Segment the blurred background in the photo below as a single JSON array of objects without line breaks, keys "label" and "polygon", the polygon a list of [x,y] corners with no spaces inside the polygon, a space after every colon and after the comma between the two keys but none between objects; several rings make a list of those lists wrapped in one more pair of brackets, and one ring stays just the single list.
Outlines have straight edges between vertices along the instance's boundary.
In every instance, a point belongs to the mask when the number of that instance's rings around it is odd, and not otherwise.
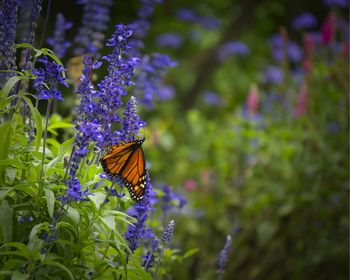
[{"label": "blurred background", "polygon": [[[142,53],[167,53],[173,62],[163,81],[157,81],[157,87],[148,98],[140,100],[139,108],[140,116],[147,124],[142,133],[146,138],[144,148],[154,187],[161,197],[155,206],[154,216],[162,216],[164,221],[174,218],[176,223],[172,247],[180,252],[189,252],[188,256],[166,255],[164,261],[172,264],[168,268],[169,279],[214,279],[217,268],[217,257],[224,246],[227,234],[233,237],[224,279],[347,279],[349,262],[348,256],[349,242],[349,142],[348,138],[349,78],[349,4],[347,0],[304,1],[266,0],[235,1],[231,0],[165,0],[156,6],[147,35],[143,39]],[[38,34],[44,32],[48,38],[55,33],[55,15],[60,12],[73,25],[65,31],[71,45],[62,59],[67,68],[74,87],[74,39],[84,19],[82,6],[72,1],[52,1],[47,29],[43,30],[43,21],[39,24]],[[109,1],[110,17],[103,19],[101,24],[106,24],[103,33],[106,39],[113,33],[115,23],[132,23],[137,16],[139,1]],[[74,117],[75,97],[71,88],[63,92],[65,100],[56,106],[55,111],[68,121]],[[43,15],[47,12],[47,1],[43,1]],[[110,50],[101,47],[101,57]],[[95,78],[100,79],[98,71]]]}]

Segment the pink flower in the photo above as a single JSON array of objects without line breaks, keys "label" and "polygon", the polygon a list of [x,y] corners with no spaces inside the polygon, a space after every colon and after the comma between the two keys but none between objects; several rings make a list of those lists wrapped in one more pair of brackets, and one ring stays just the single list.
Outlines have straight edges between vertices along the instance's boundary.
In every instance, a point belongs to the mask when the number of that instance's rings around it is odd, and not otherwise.
[{"label": "pink flower", "polygon": [[259,105],[259,95],[258,88],[257,86],[253,84],[250,89],[249,93],[247,97],[246,103],[249,113],[254,114],[256,113]]},{"label": "pink flower", "polygon": [[195,180],[191,179],[187,179],[184,183],[184,188],[188,191],[194,191],[197,187],[197,182]]},{"label": "pink flower", "polygon": [[323,23],[321,27],[322,42],[325,44],[328,44],[332,42],[334,38],[334,35],[336,23],[337,18],[334,12],[330,12]]},{"label": "pink flower", "polygon": [[307,111],[308,96],[309,96],[307,85],[304,85],[302,86],[297,99],[297,103],[294,109],[294,116],[296,117],[300,117],[304,115]]}]

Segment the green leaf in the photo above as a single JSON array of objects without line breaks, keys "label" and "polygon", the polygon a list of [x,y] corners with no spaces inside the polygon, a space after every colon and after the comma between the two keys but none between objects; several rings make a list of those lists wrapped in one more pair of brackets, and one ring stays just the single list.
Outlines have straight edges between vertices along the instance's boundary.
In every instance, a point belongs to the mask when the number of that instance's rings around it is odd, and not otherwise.
[{"label": "green leaf", "polygon": [[3,159],[5,160],[0,160],[0,166],[12,166],[16,168],[23,169],[27,168],[26,167],[25,164],[17,159]]},{"label": "green leaf", "polygon": [[[0,160],[3,160],[8,159],[8,155],[10,147],[12,134],[13,132],[12,123],[10,122],[5,122],[0,125],[0,148],[1,146],[0,153]],[[5,171],[6,167],[4,166],[0,166],[0,182],[1,184],[5,184]]]},{"label": "green leaf", "polygon": [[79,210],[74,209],[76,208],[69,207],[67,211],[67,215],[76,225],[78,224],[80,219],[80,215],[78,211]]},{"label": "green leaf", "polygon": [[20,272],[17,269],[12,275],[12,276],[11,280],[23,280],[28,279],[30,275],[28,274],[24,274]]},{"label": "green leaf", "polygon": [[22,79],[22,77],[18,76],[13,76],[7,81],[2,89],[1,88],[0,95],[0,110],[4,108],[5,107],[7,102],[6,101],[7,97],[11,90],[15,85],[16,83]]},{"label": "green leaf", "polygon": [[16,255],[22,256],[28,260],[30,255],[30,252],[27,246],[22,243],[16,242],[8,242],[10,243],[6,243],[5,246],[12,247],[13,247],[19,250],[20,251],[17,251],[18,254]]},{"label": "green leaf", "polygon": [[42,119],[41,115],[37,109],[33,106],[31,101],[29,98],[25,97],[23,97],[26,102],[30,108],[33,118],[35,122],[36,132],[36,137],[35,144],[36,142],[36,147],[35,151],[38,153],[41,142],[43,128],[42,125]]},{"label": "green leaf", "polygon": [[184,255],[183,258],[188,258],[194,255],[198,252],[199,252],[199,248],[191,248],[193,249],[189,249]]},{"label": "green leaf", "polygon": [[13,222],[13,211],[6,200],[3,200],[0,206],[0,226],[2,234],[1,242],[0,243],[3,243],[8,242],[12,240]]},{"label": "green leaf", "polygon": [[71,271],[65,266],[58,262],[51,260],[47,260],[47,259],[45,260],[40,264],[45,265],[50,265],[55,266],[59,268],[60,268],[67,273],[70,279],[74,280],[74,277]]},{"label": "green leaf", "polygon": [[54,123],[48,126],[48,129],[51,130],[57,129],[60,128],[70,128],[74,127],[74,125],[70,123],[64,122],[56,122],[58,123]]},{"label": "green leaf", "polygon": [[53,216],[55,201],[55,197],[53,191],[50,190],[46,188],[43,190],[45,191],[45,195],[48,209],[49,214],[52,219]]}]

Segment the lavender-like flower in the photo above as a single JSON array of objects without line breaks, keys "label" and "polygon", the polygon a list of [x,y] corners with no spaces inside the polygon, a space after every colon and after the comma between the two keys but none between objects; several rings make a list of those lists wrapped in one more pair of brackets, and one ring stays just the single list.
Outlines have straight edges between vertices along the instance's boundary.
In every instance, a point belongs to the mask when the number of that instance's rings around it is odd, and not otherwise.
[{"label": "lavender-like flower", "polygon": [[151,247],[149,251],[142,257],[143,260],[142,265],[145,269],[146,271],[153,266],[155,259],[155,254],[158,253],[159,249],[159,239],[153,234],[151,238]]},{"label": "lavender-like flower", "polygon": [[175,224],[174,225],[174,220],[171,220],[167,225],[163,233],[161,240],[163,246],[166,247],[170,242],[172,238]]},{"label": "lavender-like flower", "polygon": [[313,14],[309,13],[303,13],[295,18],[292,23],[292,27],[296,30],[313,28],[314,27],[317,25],[317,20],[315,16]]},{"label": "lavender-like flower", "polygon": [[54,99],[63,100],[61,93],[58,89],[58,86],[61,85],[68,87],[66,80],[63,74],[65,70],[63,66],[53,61],[49,61],[47,57],[45,56],[37,60],[43,64],[44,64],[44,68],[37,68],[33,70],[33,73],[36,77],[33,82],[33,86],[37,92],[37,97],[40,99]]},{"label": "lavender-like flower", "polygon": [[145,124],[144,122],[140,120],[140,118],[137,114],[137,102],[135,97],[133,96],[132,95],[126,105],[125,109],[123,113],[123,117],[122,126],[121,130],[117,132],[120,136],[119,137],[120,141],[127,142],[135,140],[135,136],[137,136],[140,128],[142,128]]},{"label": "lavender-like flower", "polygon": [[114,2],[111,0],[87,0],[79,2],[84,4],[83,12],[82,25],[79,29],[76,37],[74,41],[77,45],[75,49],[75,54],[78,55],[89,54],[96,55],[103,45],[103,42],[105,37],[103,33],[108,27],[108,23],[110,19],[109,12],[110,7]]},{"label": "lavender-like flower", "polygon": [[66,183],[68,187],[66,199],[67,197],[68,201],[80,201],[86,199],[86,195],[88,195],[88,189],[82,190],[82,187],[78,179],[76,178],[69,178]]},{"label": "lavender-like flower", "polygon": [[224,103],[222,99],[216,92],[210,91],[206,91],[204,92],[203,93],[203,99],[206,104],[213,106],[220,106],[224,104]]},{"label": "lavender-like flower", "polygon": [[267,83],[276,84],[280,84],[283,82],[284,76],[283,72],[279,67],[271,65],[270,65],[265,69],[264,74],[264,82]]},{"label": "lavender-like flower", "polygon": [[129,225],[128,230],[125,234],[125,237],[129,244],[129,247],[132,253],[137,249],[140,244],[141,239],[145,238],[149,238],[153,236],[151,229],[146,227],[146,221],[151,210],[151,202],[155,194],[152,189],[151,182],[150,184],[149,176],[147,176],[145,196],[142,201],[134,206],[128,213],[137,220],[133,226]]},{"label": "lavender-like flower", "polygon": [[249,54],[250,52],[250,50],[246,44],[242,42],[238,41],[231,41],[222,45],[219,49],[217,55],[220,61],[223,61],[233,55],[245,56]]},{"label": "lavender-like flower", "polygon": [[135,94],[139,96],[142,102],[149,107],[153,107],[153,100],[160,96],[159,90],[161,87],[163,78],[167,72],[168,68],[176,65],[175,61],[174,63],[167,55],[156,53],[150,56],[144,56],[138,68],[138,72],[135,79],[135,86],[134,90]]},{"label": "lavender-like flower", "polygon": [[193,10],[189,9],[180,9],[176,11],[176,18],[177,18],[182,21],[187,22],[193,22],[197,21],[198,17],[198,16]]},{"label": "lavender-like flower", "polygon": [[286,53],[288,59],[293,62],[296,63],[300,62],[303,56],[303,51],[302,49],[297,43],[293,42],[284,42],[283,38],[279,35],[274,35],[269,41],[271,48],[271,53],[273,58],[278,62],[282,61]]},{"label": "lavender-like flower", "polygon": [[47,39],[48,44],[52,47],[54,52],[57,57],[61,59],[65,54],[67,50],[71,45],[71,42],[65,40],[65,31],[71,28],[72,27],[72,23],[66,20],[63,14],[59,13],[58,13],[56,17],[55,30],[53,35],[54,36]]},{"label": "lavender-like flower", "polygon": [[[18,0],[7,0],[1,2],[0,11],[0,70],[16,70],[16,59],[14,46],[16,34],[17,11],[18,7]],[[6,73],[0,72],[0,88],[4,85],[7,79],[13,75],[10,73]]]},{"label": "lavender-like flower", "polygon": [[224,247],[218,256],[216,264],[218,276],[218,279],[221,280],[226,267],[226,265],[228,261],[228,255],[232,245],[232,239],[231,235],[228,235],[226,239],[226,242]]},{"label": "lavender-like flower", "polygon": [[111,130],[112,124],[120,121],[117,112],[122,104],[121,96],[127,95],[127,87],[133,85],[132,78],[135,66],[139,63],[139,59],[130,55],[129,50],[133,47],[129,42],[132,32],[129,28],[123,25],[116,25],[116,30],[111,39],[108,40],[107,45],[114,47],[113,53],[103,58],[109,62],[108,74],[98,85],[99,90],[96,92],[95,96],[99,99],[97,104],[97,114],[99,121],[103,126],[105,145],[109,145],[118,142],[119,139],[112,137],[116,135]]},{"label": "lavender-like flower", "polygon": [[[22,42],[31,44],[32,45],[34,44],[35,34],[39,17],[40,15],[41,10],[42,0],[31,0],[30,3],[30,18],[28,23],[27,21],[22,39]],[[22,68],[28,70],[33,68],[33,65],[31,61],[31,50],[29,49],[24,49],[22,52]]]},{"label": "lavender-like flower", "polygon": [[179,34],[175,33],[165,33],[158,36],[157,35],[156,41],[156,45],[160,47],[164,47],[177,48],[181,47],[183,43],[183,39]]}]

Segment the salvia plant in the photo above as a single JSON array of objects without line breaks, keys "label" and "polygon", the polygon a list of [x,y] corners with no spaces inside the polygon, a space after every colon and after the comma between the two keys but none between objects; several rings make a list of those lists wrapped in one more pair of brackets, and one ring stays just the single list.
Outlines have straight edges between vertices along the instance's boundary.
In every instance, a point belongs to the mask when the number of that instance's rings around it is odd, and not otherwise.
[{"label": "salvia plant", "polygon": [[[138,100],[150,102],[168,67],[175,65],[166,55],[158,54],[141,55],[142,39],[146,34],[140,30],[151,16],[157,1],[141,1],[138,20],[129,25],[117,24],[111,37],[105,40],[112,1],[91,0],[79,2],[83,7],[82,23],[73,42],[66,41],[65,34],[72,26],[62,13],[57,14],[54,33],[46,40],[53,49],[41,48],[44,36],[39,34],[39,45],[34,44],[36,29],[41,10],[41,1],[23,1],[11,0],[1,2],[0,13],[1,28],[0,33],[0,84],[1,88],[0,107],[0,142],[2,147],[0,154],[0,271],[1,279],[110,279],[159,279],[167,270],[159,270],[165,249],[169,250],[174,228],[174,220],[164,225],[162,237],[158,238],[162,231],[162,225],[153,229],[148,223],[157,199],[148,172],[144,197],[140,202],[134,203],[126,192],[123,182],[104,173],[100,164],[100,159],[112,145],[133,141],[142,137],[140,130],[146,125],[138,114]],[[53,113],[55,105],[65,99],[63,88],[70,88],[75,91],[76,104],[73,109],[71,122]],[[73,45],[75,58],[80,57],[81,71],[69,80],[67,76],[67,70],[61,61]],[[141,91],[136,91],[137,98],[129,94],[132,88],[151,88],[143,98]],[[95,72],[103,65],[107,71],[97,81]],[[105,47],[109,49],[108,55],[101,56],[99,51]],[[151,76],[150,80],[145,80],[145,64],[149,64],[147,75]],[[21,24],[17,26],[19,15]],[[43,108],[44,116],[39,112]]]}]

